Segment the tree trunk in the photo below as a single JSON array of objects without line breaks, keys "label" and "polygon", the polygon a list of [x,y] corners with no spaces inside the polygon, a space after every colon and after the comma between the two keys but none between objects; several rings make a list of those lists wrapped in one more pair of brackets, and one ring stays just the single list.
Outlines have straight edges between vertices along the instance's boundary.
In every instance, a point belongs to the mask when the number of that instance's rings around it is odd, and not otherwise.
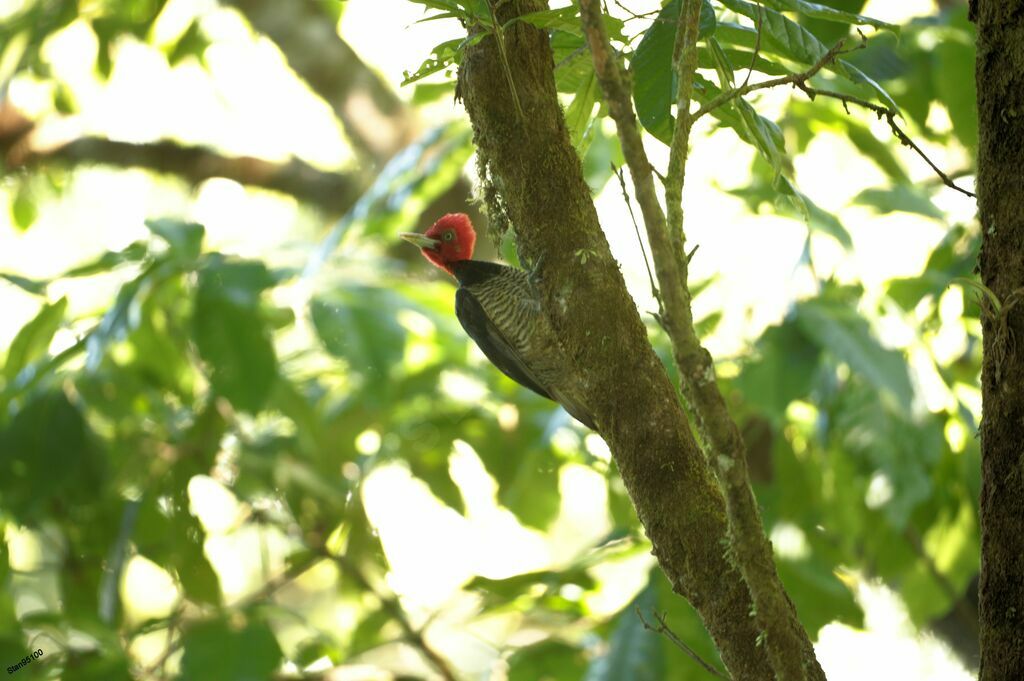
[{"label": "tree trunk", "polygon": [[976,0],[971,3],[971,18],[976,22],[978,35],[976,73],[978,97],[979,133],[977,194],[983,239],[980,266],[982,281],[1001,303],[983,302],[983,418],[981,426],[982,482],[980,505],[981,531],[980,615],[981,681],[1020,679],[1024,673],[1024,174],[1020,168],[1024,160],[1024,4],[1019,0]]},{"label": "tree trunk", "polygon": [[[728,536],[723,497],[690,430],[675,389],[649,343],[645,329],[605,240],[577,155],[570,142],[556,94],[552,56],[546,32],[519,21],[504,30],[508,66],[506,70],[493,35],[467,50],[459,71],[459,90],[471,119],[479,155],[501,193],[524,262],[533,263],[539,275],[538,287],[543,308],[587,385],[587,404],[614,456],[660,564],[678,594],[685,596],[702,616],[734,680],[764,681],[774,676],[757,638],[748,589],[727,557]],[[499,25],[520,14],[547,8],[543,0],[519,0],[502,4],[497,16]],[[510,71],[522,111],[520,115],[507,77]]]}]

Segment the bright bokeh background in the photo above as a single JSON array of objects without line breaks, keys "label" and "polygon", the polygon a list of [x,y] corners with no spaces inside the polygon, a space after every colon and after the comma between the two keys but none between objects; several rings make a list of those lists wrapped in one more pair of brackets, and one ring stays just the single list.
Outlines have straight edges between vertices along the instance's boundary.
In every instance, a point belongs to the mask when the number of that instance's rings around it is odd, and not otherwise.
[{"label": "bright bokeh background", "polygon": [[[733,190],[751,185],[754,150],[728,129],[715,129],[706,118],[695,132],[684,199],[688,242],[700,246],[691,269],[693,281],[711,281],[695,302],[696,319],[722,314],[705,340],[727,379],[736,376],[764,330],[787,319],[796,301],[818,296],[824,282],[863,285],[859,304],[881,346],[905,352],[915,393],[910,413],[935,415],[967,404],[974,423],[980,421],[980,393],[971,383],[948,384],[941,374],[979,334],[975,320],[964,320],[964,296],[956,287],[908,312],[887,301],[889,281],[919,276],[952,224],[973,224],[974,201],[939,184],[920,157],[892,142],[889,127],[865,111],[851,111],[879,141],[890,146],[914,185],[935,187],[932,198],[943,217],[898,211],[883,214],[853,200],[865,190],[886,183],[885,174],[838,130],[822,125],[794,162],[794,183],[849,230],[852,248],[769,209],[754,212]],[[32,143],[44,149],[88,134],[141,144],[167,139],[276,162],[297,158],[322,171],[353,172],[364,164],[330,107],[293,72],[275,43],[254,31],[239,11],[208,0],[169,0],[144,39],[124,38],[114,43],[111,77],[103,81],[94,70],[97,36],[83,17],[48,37],[41,50],[50,78],[5,72],[17,44],[0,45],[3,100],[38,124]],[[543,529],[523,522],[503,502],[481,442],[454,441],[445,469],[465,508],[454,510],[402,459],[398,437],[376,422],[353,430],[359,465],[340,468],[345,478],[357,479],[366,517],[387,558],[379,588],[396,595],[409,618],[469,678],[495,678],[506,646],[524,646],[546,636],[515,607],[481,616],[481,598],[466,588],[474,578],[494,580],[575,565],[618,526],[609,509],[609,453],[601,439],[556,415],[545,431],[557,482],[558,506]],[[8,175],[0,187],[0,271],[46,281],[77,265],[151,236],[144,221],[167,214],[206,226],[205,249],[264,261],[274,267],[304,269],[337,219],[284,195],[216,177],[189,188],[178,179],[137,169],[86,166],[60,176],[59,192],[38,178],[28,181],[38,215],[27,229],[10,220],[25,178]],[[866,613],[861,627],[832,622],[816,633],[818,655],[830,679],[967,679],[973,676],[945,643],[912,622],[897,585],[884,583],[863,566],[846,565],[840,578]],[[286,559],[303,541],[285,525],[255,521],[253,516],[281,511],[276,500],[264,497],[265,509],[232,490],[233,473],[211,470],[188,481],[187,500],[205,535],[204,549],[226,603],[248,599],[288,565]],[[349,0],[339,23],[340,35],[405,101],[414,91],[399,84],[439,43],[460,35],[455,20],[424,22],[422,5],[396,0]],[[580,605],[590,637],[644,589],[653,560],[642,542],[593,563],[594,587],[561,586],[560,598]],[[324,279],[374,268],[388,252],[388,276],[394,270],[392,243],[379,231],[377,242],[350,244],[342,262],[328,259],[317,277],[297,276],[273,290],[272,304],[295,313],[295,324],[277,339],[279,356],[318,345],[317,330],[304,311]],[[359,622],[349,594],[333,599],[340,570],[326,561],[283,587],[277,596],[303,614],[274,626],[283,649],[297,644],[309,623],[324,630],[352,631]],[[179,611],[183,591],[173,571],[136,552],[128,557],[119,584],[126,622],[135,626]],[[506,431],[545,405],[520,408],[510,388],[495,396],[489,383],[497,380],[474,348],[466,363],[439,377],[438,392],[457,408],[484,404]],[[69,348],[107,307],[125,278],[120,274],[53,281],[44,297],[51,302],[68,297],[67,323],[52,337],[51,355]],[[605,231],[640,311],[655,310],[641,253],[618,184],[612,180],[595,198]],[[6,536],[12,569],[30,572],[60,557],[60,528],[54,523],[32,530],[8,519]],[[947,110],[934,102],[926,117],[932,132],[919,143],[939,167],[960,170],[973,163],[968,149],[942,137],[953,125]],[[41,298],[0,281],[0,347],[6,347],[40,309]],[[14,602],[18,616],[61,608],[56,577],[17,580]],[[870,0],[861,13],[897,24],[936,12],[932,2]],[[406,349],[405,362],[427,361],[438,326],[423,314],[411,312],[398,321],[409,337],[427,339]],[[195,20],[208,40],[203,62],[188,58],[171,67],[164,53]],[[357,658],[361,668],[416,669],[423,664],[403,649],[384,646]],[[446,96],[416,108],[424,129],[466,117],[462,107]],[[784,115],[794,92],[779,88],[749,98],[761,114],[774,120]],[[163,632],[135,636],[130,652],[143,666],[157,661],[167,646]],[[777,550],[807,551],[804,530],[780,521],[771,531]],[[949,421],[945,433],[953,449],[963,450],[967,421]],[[54,83],[67,90],[75,111],[64,116],[54,111]],[[668,149],[648,136],[648,151],[656,167],[665,170]],[[870,490],[884,504],[893,482],[881,472]],[[28,0],[0,0],[0,21],[21,11]],[[413,259],[395,276],[420,278],[426,265]],[[308,358],[297,374],[315,374],[328,361]],[[636,14],[658,9],[660,2],[628,2]],[[350,379],[341,371],[325,380],[343,391]],[[219,445],[226,460],[237,445],[228,434]],[[310,671],[332,667],[327,654],[311,662]],[[364,467],[362,462],[397,448],[398,452]],[[75,646],[75,636],[65,631],[60,645]],[[627,36],[649,24],[630,21]],[[973,176],[957,180],[970,190]],[[269,427],[257,418],[247,428]],[[612,15],[628,16],[613,3]]]}]

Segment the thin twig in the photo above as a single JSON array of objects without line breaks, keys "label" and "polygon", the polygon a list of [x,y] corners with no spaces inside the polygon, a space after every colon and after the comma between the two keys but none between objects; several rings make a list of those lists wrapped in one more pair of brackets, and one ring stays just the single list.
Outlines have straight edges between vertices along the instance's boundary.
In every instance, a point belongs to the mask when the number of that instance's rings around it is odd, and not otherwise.
[{"label": "thin twig", "polygon": [[663,635],[676,646],[713,676],[730,681],[732,677],[722,672],[700,657],[700,655],[674,633],[668,625],[665,619],[665,614],[654,612],[654,616],[658,623],[657,627],[653,626],[645,619],[641,609],[637,607],[636,612],[645,630],[651,631]]},{"label": "thin twig", "polygon": [[926,162],[946,186],[972,198],[976,198],[976,194],[959,186],[931,160],[921,148],[900,128],[895,119],[899,115],[897,111],[868,101],[861,98],[834,91],[815,88],[810,86],[803,82],[795,82],[794,85],[806,93],[813,100],[817,95],[842,101],[845,109],[850,104],[855,104],[873,111],[880,119],[884,118],[895,136],[903,145],[909,147]]},{"label": "thin twig", "polygon": [[778,681],[824,680],[806,632],[802,629],[775,571],[770,548],[749,483],[743,442],[715,380],[715,372],[711,356],[701,345],[694,328],[687,284],[681,200],[691,121],[689,109],[697,60],[696,46],[701,3],[697,0],[682,1],[675,59],[678,85],[677,114],[665,184],[665,199],[670,212],[668,219],[659,202],[650,165],[639,132],[626,79],[610,45],[597,0],[579,0],[584,31],[611,118],[615,121],[623,152],[634,183],[635,195],[645,222],[653,263],[665,307],[664,323],[681,376],[681,389],[696,415],[698,429],[704,437],[707,455],[726,493],[726,506],[732,538],[730,544],[749,590],[751,606],[756,615],[754,624],[767,652],[759,666],[772,668]]},{"label": "thin twig", "polygon": [[798,87],[817,74],[821,69],[834,62],[843,51],[844,41],[839,41],[813,65],[804,71],[752,84],[744,83],[744,85],[719,94],[692,114],[691,120],[695,121],[701,117],[737,97],[741,97],[753,91],[792,84]]},{"label": "thin twig", "polygon": [[627,7],[618,0],[613,0],[614,4],[625,12],[630,16],[626,21],[633,19],[650,19],[660,13],[660,9],[638,14]]},{"label": "thin twig", "polygon": [[621,169],[612,164],[610,165],[619,182],[622,194],[632,221],[638,242],[649,278],[652,294],[657,301],[659,306],[659,315],[663,310],[660,293],[655,282],[646,251],[640,233],[639,228],[626,187],[624,178],[624,174]]},{"label": "thin twig", "polygon": [[747,74],[741,87],[746,87],[748,84],[758,57],[761,45],[764,10],[762,6],[760,0],[757,0],[758,15],[756,25],[756,35],[754,48],[750,64],[747,70]]},{"label": "thin twig", "polygon": [[525,122],[525,117],[515,84],[509,60],[507,54],[503,30],[497,19],[494,0],[488,0],[487,4],[491,16],[493,27],[493,31],[498,49],[499,54],[509,87],[513,102],[515,108],[520,122]]}]

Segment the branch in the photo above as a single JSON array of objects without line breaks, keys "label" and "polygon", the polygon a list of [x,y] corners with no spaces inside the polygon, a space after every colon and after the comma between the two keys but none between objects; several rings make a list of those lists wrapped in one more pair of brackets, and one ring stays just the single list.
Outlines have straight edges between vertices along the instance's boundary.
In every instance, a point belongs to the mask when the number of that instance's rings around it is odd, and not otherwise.
[{"label": "branch", "polygon": [[[804,91],[812,100],[818,95],[842,101],[845,109],[849,103],[873,110],[880,119],[884,118],[901,144],[910,148],[924,160],[946,186],[972,198],[976,198],[975,194],[956,185],[952,178],[941,170],[899,126],[895,119],[899,115],[897,111],[857,97],[829,90],[818,89],[810,86],[806,83],[824,68],[834,63],[839,56],[853,50],[842,50],[844,43],[841,41],[834,46],[817,62],[805,71],[752,84],[747,84],[721,93],[699,108],[690,118],[691,123],[737,97],[741,97],[754,91],[786,85],[792,85]],[[862,49],[865,43],[863,39],[855,49]]]},{"label": "branch", "polygon": [[817,62],[805,71],[776,78],[753,84],[747,84],[721,93],[697,110],[692,116],[693,122],[701,117],[737,97],[741,97],[753,91],[776,87],[783,85],[804,83],[819,72],[823,68],[834,62],[843,51],[844,41],[839,41]]},{"label": "branch", "polygon": [[[591,49],[596,72],[621,141],[625,159],[633,175],[637,198],[643,212],[664,305],[664,325],[672,344],[674,357],[682,376],[681,389],[693,409],[711,461],[725,493],[733,555],[748,589],[764,648],[776,678],[782,681],[824,678],[810,642],[776,573],[771,550],[748,479],[745,445],[718,389],[712,357],[701,345],[694,329],[688,288],[681,199],[692,119],[689,109],[697,60],[696,46],[701,2],[694,0],[682,2],[674,56],[678,87],[676,124],[670,148],[669,170],[664,182],[668,219],[659,206],[648,159],[643,149],[630,98],[601,19],[598,0],[580,0],[585,34]],[[730,660],[723,658],[732,671]]]},{"label": "branch", "polygon": [[170,140],[138,145],[99,137],[83,137],[59,146],[47,149],[31,147],[29,137],[12,139],[0,133],[0,157],[4,158],[5,171],[44,166],[70,166],[97,164],[123,168],[141,168],[177,176],[193,184],[215,177],[223,177],[247,185],[278,191],[333,213],[344,213],[351,207],[364,189],[364,181],[357,175],[320,171],[305,163],[295,159],[283,164],[274,163],[257,158],[224,156],[206,147],[181,145]]},{"label": "branch", "polygon": [[975,193],[960,187],[929,158],[925,153],[899,126],[895,120],[898,112],[894,110],[857,97],[829,90],[820,89],[808,86],[805,82],[795,81],[794,85],[804,91],[812,100],[817,96],[821,96],[836,99],[843,102],[844,108],[849,104],[855,104],[875,112],[879,119],[885,119],[896,138],[905,146],[909,147],[923,159],[935,173],[944,185],[972,198],[977,198]]},{"label": "branch", "polygon": [[[479,156],[501,188],[503,202],[516,235],[521,259],[538,265],[537,288],[541,309],[580,376],[583,396],[610,449],[660,565],[676,593],[689,599],[701,616],[735,681],[761,681],[772,677],[772,669],[757,642],[758,630],[749,614],[753,607],[746,584],[722,552],[729,533],[724,500],[687,422],[675,388],[649,342],[647,332],[610,251],[575,149],[571,146],[555,87],[550,39],[545,31],[518,21],[506,33],[507,56],[524,110],[530,113],[530,125],[524,127],[517,118],[495,41],[487,36],[467,49],[459,68],[459,88],[471,120]],[[632,108],[608,97],[609,107],[622,129],[626,120],[633,135],[624,138],[633,176],[647,179],[637,185],[638,195],[647,192],[642,207],[651,240],[667,239],[663,213],[660,232],[651,229],[650,198],[657,207],[651,167],[646,161]],[[603,88],[612,83],[628,98],[628,91],[607,42],[598,1],[583,2],[584,26]],[[496,8],[501,23],[547,6],[543,0],[511,0]],[[576,254],[583,248],[591,255],[584,264]]]}]

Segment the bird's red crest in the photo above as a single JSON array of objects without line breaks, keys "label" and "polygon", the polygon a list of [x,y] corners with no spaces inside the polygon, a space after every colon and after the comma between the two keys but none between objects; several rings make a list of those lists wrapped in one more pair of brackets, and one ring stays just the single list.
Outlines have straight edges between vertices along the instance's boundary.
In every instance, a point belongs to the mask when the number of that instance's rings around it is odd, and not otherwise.
[{"label": "bird's red crest", "polygon": [[461,213],[445,214],[439,219],[425,232],[424,236],[436,240],[437,244],[435,248],[422,248],[421,250],[425,257],[437,266],[451,273],[451,265],[457,261],[471,259],[474,251],[476,235],[468,215]]}]

